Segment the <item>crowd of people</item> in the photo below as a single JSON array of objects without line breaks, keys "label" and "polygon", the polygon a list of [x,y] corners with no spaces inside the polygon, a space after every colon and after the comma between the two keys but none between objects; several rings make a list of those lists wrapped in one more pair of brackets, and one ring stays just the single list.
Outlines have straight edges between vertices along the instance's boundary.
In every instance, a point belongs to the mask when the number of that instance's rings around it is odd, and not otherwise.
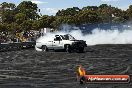
[{"label": "crowd of people", "polygon": [[38,36],[39,35],[32,31],[28,32],[24,32],[12,34],[10,34],[7,32],[0,32],[0,43],[8,43],[21,42],[30,42],[35,41]]}]

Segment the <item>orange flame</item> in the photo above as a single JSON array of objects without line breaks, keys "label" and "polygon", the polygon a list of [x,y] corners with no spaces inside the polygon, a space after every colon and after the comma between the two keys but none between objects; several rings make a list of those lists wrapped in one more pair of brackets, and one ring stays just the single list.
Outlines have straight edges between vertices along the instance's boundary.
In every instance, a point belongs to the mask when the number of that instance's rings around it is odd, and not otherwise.
[{"label": "orange flame", "polygon": [[79,75],[82,76],[86,75],[86,71],[84,69],[81,65],[79,65],[78,70]]}]

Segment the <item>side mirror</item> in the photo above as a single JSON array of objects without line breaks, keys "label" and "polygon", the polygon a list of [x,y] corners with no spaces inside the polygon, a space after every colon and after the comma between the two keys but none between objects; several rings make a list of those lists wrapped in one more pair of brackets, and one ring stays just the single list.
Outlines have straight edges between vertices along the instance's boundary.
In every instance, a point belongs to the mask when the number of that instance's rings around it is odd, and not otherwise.
[{"label": "side mirror", "polygon": [[54,41],[56,41],[56,38],[54,38]]}]

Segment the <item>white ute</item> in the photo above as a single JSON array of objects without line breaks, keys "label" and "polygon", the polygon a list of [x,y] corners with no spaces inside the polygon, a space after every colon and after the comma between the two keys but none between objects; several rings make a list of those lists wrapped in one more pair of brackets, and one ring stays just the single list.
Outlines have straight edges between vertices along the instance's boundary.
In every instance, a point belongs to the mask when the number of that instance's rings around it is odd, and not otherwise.
[{"label": "white ute", "polygon": [[77,40],[72,36],[69,34],[65,34],[67,35],[55,35],[53,39],[51,40],[47,40],[49,39],[39,42],[36,41],[35,49],[38,50],[38,49],[45,52],[49,50],[65,50],[67,52],[72,52],[70,51],[75,50],[79,52],[83,52],[84,51],[84,47],[86,47],[87,46],[86,41],[81,40]]}]

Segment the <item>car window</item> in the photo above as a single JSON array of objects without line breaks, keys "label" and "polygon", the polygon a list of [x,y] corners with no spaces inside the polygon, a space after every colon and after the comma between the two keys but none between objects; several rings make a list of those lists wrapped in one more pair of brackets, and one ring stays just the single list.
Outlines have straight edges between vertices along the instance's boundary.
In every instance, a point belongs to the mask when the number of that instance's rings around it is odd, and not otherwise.
[{"label": "car window", "polygon": [[76,39],[72,36],[68,34],[66,35],[59,35],[61,36],[63,40],[74,40]]},{"label": "car window", "polygon": [[56,36],[54,40],[55,41],[61,41],[61,38],[58,36]]}]

